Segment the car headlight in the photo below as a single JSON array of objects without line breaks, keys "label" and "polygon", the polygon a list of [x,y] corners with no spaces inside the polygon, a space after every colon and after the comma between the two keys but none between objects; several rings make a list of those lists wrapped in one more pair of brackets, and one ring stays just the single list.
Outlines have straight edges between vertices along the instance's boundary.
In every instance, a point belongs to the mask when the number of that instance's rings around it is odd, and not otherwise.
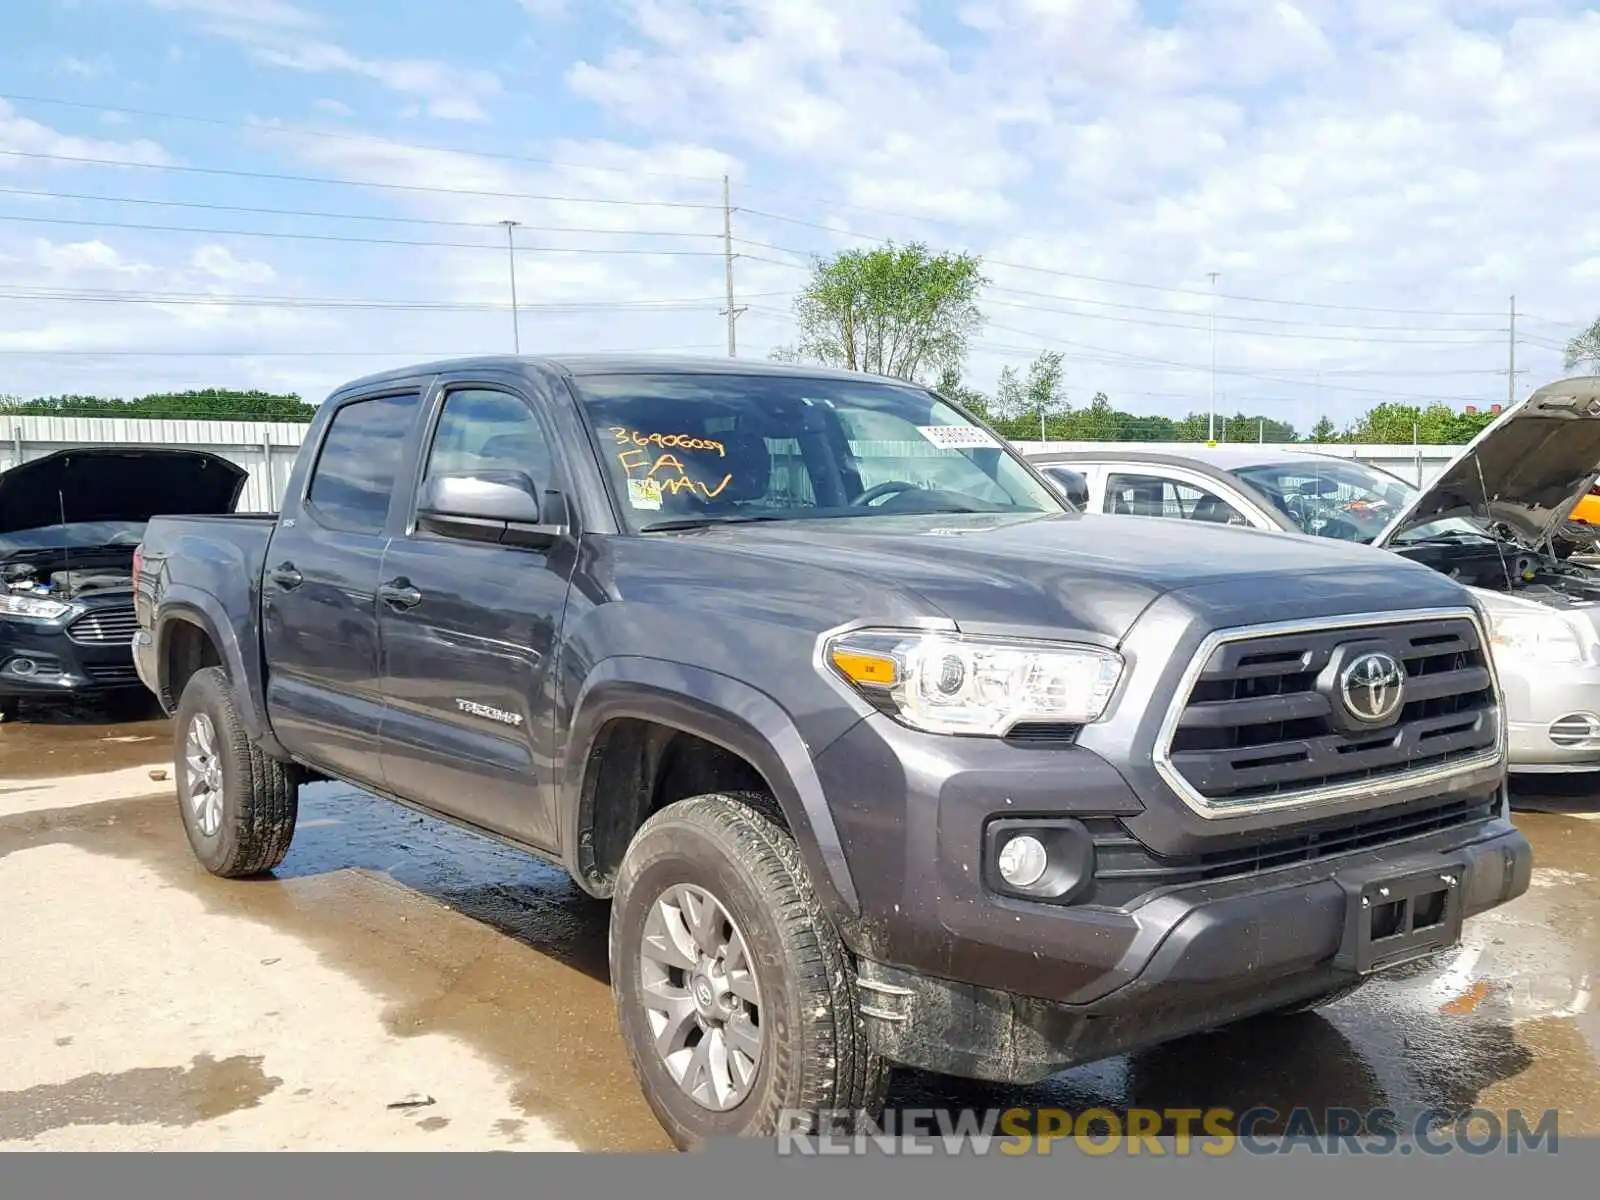
[{"label": "car headlight", "polygon": [[1496,653],[1549,664],[1578,663],[1586,660],[1586,644],[1572,623],[1557,613],[1498,613],[1489,611],[1491,645]]},{"label": "car headlight", "polygon": [[58,601],[31,596],[0,592],[0,617],[10,616],[49,621],[58,619],[71,611],[71,605]]},{"label": "car headlight", "polygon": [[1078,644],[1016,641],[917,631],[863,630],[837,635],[825,643],[826,664],[853,687],[910,726],[930,732],[1003,736],[1021,722],[1087,724],[1102,717],[1125,668],[1121,656],[1105,648]]}]

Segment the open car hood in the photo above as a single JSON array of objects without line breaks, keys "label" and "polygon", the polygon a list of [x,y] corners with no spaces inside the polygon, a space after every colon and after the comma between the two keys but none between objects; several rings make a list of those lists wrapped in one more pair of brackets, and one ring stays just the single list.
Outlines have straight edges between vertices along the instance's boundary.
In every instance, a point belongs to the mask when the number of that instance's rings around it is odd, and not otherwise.
[{"label": "open car hood", "polygon": [[75,448],[51,453],[0,473],[0,534],[13,533],[59,524],[104,521],[144,522],[157,515],[206,515],[232,512],[248,478],[246,470],[210,452],[142,447],[112,446]]},{"label": "open car hood", "polygon": [[1546,385],[1508,409],[1471,441],[1373,541],[1383,547],[1408,530],[1447,518],[1466,518],[1504,529],[1529,549],[1538,548],[1559,532],[1574,507],[1600,476],[1600,377],[1578,377]]}]

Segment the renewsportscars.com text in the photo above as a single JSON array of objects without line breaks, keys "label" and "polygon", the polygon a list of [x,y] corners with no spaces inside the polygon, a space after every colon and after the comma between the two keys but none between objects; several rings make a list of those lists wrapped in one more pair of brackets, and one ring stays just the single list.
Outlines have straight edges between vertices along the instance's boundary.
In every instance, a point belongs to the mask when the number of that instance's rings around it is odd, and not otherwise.
[{"label": "renewsportscars.com text", "polygon": [[1551,1109],[1530,1115],[1520,1111],[1426,1109],[1407,1119],[1388,1109],[1296,1108],[1285,1113],[1267,1106],[1248,1109],[1091,1109],[1076,1114],[1068,1110],[1018,1108],[981,1110],[912,1109],[890,1110],[874,1125],[846,1112],[784,1112],[777,1137],[779,1154],[809,1156],[876,1152],[892,1154],[1049,1154],[1058,1143],[1091,1155],[1204,1156],[1289,1154],[1431,1156],[1554,1153],[1558,1150],[1558,1110]]}]

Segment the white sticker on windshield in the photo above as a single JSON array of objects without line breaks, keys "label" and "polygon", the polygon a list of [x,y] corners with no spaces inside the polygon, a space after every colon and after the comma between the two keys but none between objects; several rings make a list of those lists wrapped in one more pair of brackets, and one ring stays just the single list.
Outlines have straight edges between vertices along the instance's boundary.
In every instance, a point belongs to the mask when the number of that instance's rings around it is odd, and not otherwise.
[{"label": "white sticker on windshield", "polygon": [[982,428],[967,426],[926,426],[917,428],[923,437],[935,446],[951,449],[984,448],[996,448],[1001,443]]},{"label": "white sticker on windshield", "polygon": [[630,503],[633,508],[647,510],[659,510],[662,506],[661,485],[657,480],[647,479],[628,479],[628,490]]}]

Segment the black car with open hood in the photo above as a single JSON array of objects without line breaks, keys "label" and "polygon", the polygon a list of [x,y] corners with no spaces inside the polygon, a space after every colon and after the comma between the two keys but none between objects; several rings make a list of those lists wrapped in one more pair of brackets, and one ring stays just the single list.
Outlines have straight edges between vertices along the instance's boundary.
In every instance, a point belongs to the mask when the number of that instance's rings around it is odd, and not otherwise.
[{"label": "black car with open hood", "polygon": [[208,451],[118,446],[73,448],[34,459],[0,473],[0,719],[15,715],[20,697],[47,698],[140,686],[129,649],[136,625],[132,597],[134,555],[148,521],[156,515],[206,515],[232,512],[245,488],[246,470]]}]

